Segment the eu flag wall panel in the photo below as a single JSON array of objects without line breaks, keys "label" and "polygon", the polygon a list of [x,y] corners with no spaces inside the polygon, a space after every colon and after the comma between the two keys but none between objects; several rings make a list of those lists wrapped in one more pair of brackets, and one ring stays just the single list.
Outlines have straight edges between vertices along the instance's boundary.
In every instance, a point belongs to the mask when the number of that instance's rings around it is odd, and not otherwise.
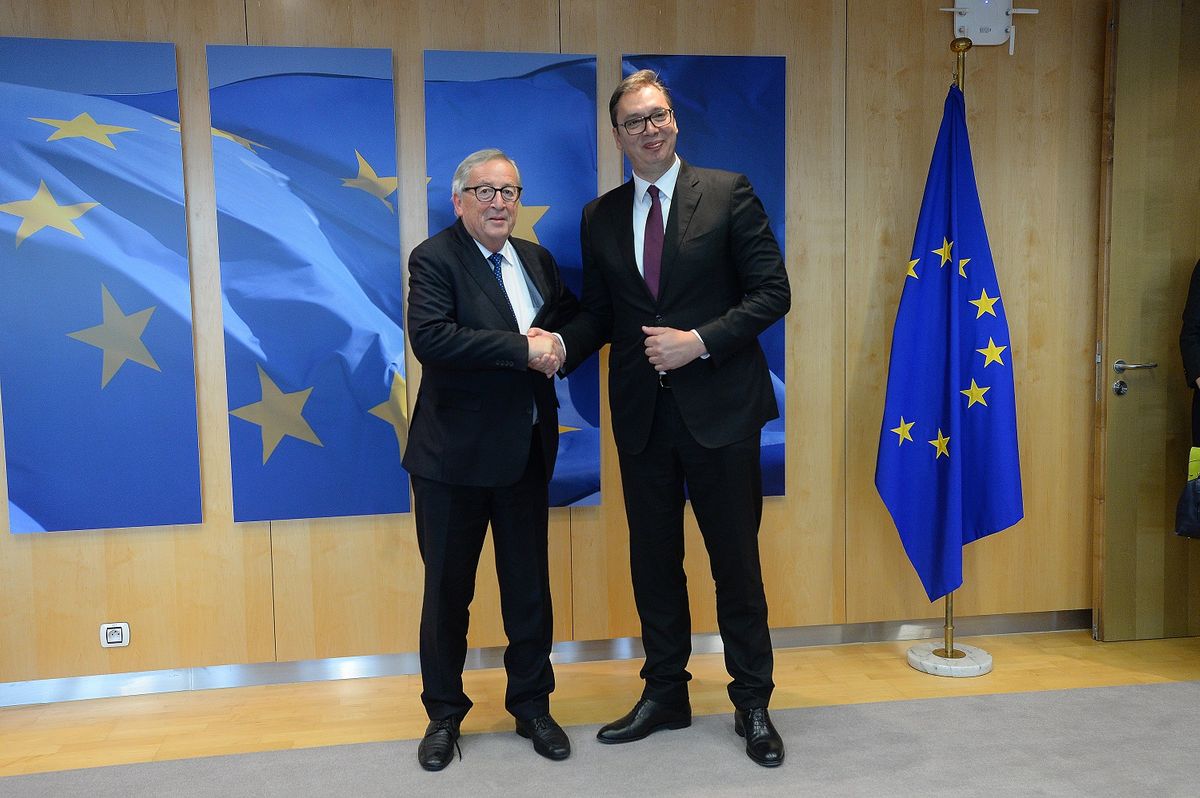
[{"label": "eu flag wall panel", "polygon": [[189,269],[174,46],[170,44],[0,38],[0,136],[5,154],[0,160],[0,370],[11,531],[18,533],[199,523],[202,519]]},{"label": "eu flag wall panel", "polygon": [[407,429],[393,85],[390,50],[213,46],[207,47],[223,305],[235,521],[344,516],[404,512],[409,510],[408,478],[399,462]]},{"label": "eu flag wall panel", "polygon": [[[500,148],[517,163],[524,188],[513,236],[542,244],[554,255],[566,283],[578,295],[582,288],[582,259],[579,240],[580,212],[597,194],[596,96],[596,62],[593,56],[547,53],[425,51],[426,150],[429,231],[432,235],[456,221],[451,201],[451,181],[457,165],[470,153],[487,148]],[[595,355],[564,380],[555,378],[560,408],[560,448],[550,488],[550,506],[594,505],[600,502],[599,360]]]},{"label": "eu flag wall panel", "polygon": [[[779,56],[641,55],[624,55],[622,67],[624,77],[644,68],[656,71],[670,89],[680,131],[678,147],[680,157],[697,166],[724,169],[745,174],[762,201],[781,250],[786,251],[785,238],[787,167],[785,155],[786,137],[786,57]],[[761,434],[761,458],[764,495],[785,495],[785,320],[781,319],[758,337],[765,352],[781,416],[767,424]]]}]

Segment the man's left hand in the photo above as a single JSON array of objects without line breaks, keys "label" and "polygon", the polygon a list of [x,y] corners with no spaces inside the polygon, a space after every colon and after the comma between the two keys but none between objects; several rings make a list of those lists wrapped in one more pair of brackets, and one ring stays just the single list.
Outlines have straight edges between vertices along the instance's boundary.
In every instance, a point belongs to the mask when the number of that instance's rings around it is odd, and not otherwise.
[{"label": "man's left hand", "polygon": [[653,327],[643,326],[642,330],[646,334],[645,347],[646,354],[650,362],[658,371],[666,372],[680,368],[704,354],[705,348],[699,337],[692,332],[665,327]]}]

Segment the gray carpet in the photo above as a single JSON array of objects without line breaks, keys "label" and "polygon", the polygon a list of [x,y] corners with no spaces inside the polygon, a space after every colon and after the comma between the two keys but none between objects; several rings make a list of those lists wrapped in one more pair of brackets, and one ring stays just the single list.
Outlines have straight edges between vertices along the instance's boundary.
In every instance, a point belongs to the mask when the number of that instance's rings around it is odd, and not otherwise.
[{"label": "gray carpet", "polygon": [[470,734],[469,719],[462,742],[463,756],[439,774],[421,771],[415,761],[416,740],[228,756],[0,778],[1,796],[214,796],[467,796],[471,798],[517,795],[552,796],[875,796],[943,795],[950,796],[1200,796],[1200,683],[1190,682],[772,711],[787,746],[787,762],[772,771],[756,766],[745,757],[728,715],[697,718],[690,729],[658,733],[638,743],[605,747],[594,741],[595,726],[569,728],[575,751],[569,761],[554,763],[534,755],[530,743],[511,733]]}]

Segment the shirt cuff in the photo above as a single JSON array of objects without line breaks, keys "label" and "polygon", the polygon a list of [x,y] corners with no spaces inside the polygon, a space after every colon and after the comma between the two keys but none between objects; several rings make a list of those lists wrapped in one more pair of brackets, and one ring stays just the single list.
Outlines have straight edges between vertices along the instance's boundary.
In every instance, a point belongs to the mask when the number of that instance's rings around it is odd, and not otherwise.
[{"label": "shirt cuff", "polygon": [[561,335],[555,331],[550,334],[556,338],[559,344],[562,348],[564,355],[564,364],[566,359],[566,350],[565,343]]},{"label": "shirt cuff", "polygon": [[695,335],[705,349],[705,351],[700,355],[700,359],[704,360],[708,359],[710,355],[707,350],[707,347],[703,339],[700,335],[696,329],[692,329],[690,332]]}]

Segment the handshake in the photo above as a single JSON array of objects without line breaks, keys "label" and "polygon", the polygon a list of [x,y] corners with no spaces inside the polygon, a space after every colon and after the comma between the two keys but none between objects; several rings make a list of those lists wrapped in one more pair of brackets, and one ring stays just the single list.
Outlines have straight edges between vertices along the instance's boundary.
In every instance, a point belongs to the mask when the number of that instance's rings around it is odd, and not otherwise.
[{"label": "handshake", "polygon": [[552,378],[562,366],[565,359],[565,350],[555,335],[540,328],[532,327],[528,330],[528,367],[543,374],[548,378]]}]

